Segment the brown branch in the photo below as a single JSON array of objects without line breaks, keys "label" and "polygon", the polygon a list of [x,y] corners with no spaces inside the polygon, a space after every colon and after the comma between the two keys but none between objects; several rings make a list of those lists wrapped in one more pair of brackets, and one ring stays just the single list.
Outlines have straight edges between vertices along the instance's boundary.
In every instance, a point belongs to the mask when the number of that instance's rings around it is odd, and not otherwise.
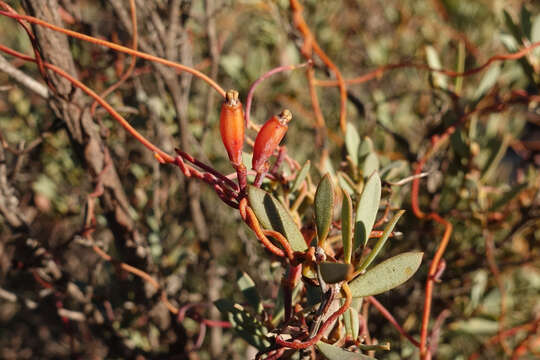
[{"label": "brown branch", "polygon": [[13,79],[31,91],[37,94],[43,98],[48,99],[49,95],[49,91],[46,86],[43,85],[25,73],[19,70],[5,59],[1,54],[0,56],[0,70],[8,75]]},{"label": "brown branch", "polygon": [[[108,146],[102,140],[96,125],[92,120],[89,111],[85,109],[85,101],[80,90],[74,89],[71,83],[65,79],[55,74],[50,74],[50,80],[57,93],[49,99],[49,104],[56,116],[63,120],[72,141],[75,151],[85,162],[89,174],[93,178],[100,174],[105,165],[105,152]],[[145,258],[147,253],[142,240],[128,211],[130,206],[121,183],[115,166],[113,164],[103,176],[104,194],[102,199],[104,211],[118,246],[132,261],[141,264],[141,257]],[[71,74],[78,74],[74,63],[66,36],[37,26],[34,29],[37,41],[42,49],[43,59]],[[57,11],[58,7],[57,0],[24,0],[24,4],[30,13],[53,24],[62,25],[60,18]]]}]

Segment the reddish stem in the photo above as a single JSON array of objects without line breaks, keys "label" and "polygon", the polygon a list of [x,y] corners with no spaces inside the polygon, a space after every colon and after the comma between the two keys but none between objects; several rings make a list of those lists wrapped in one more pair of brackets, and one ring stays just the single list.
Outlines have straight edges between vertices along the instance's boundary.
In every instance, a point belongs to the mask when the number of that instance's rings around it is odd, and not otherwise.
[{"label": "reddish stem", "polygon": [[367,299],[370,303],[374,305],[381,314],[396,328],[400,334],[408,339],[414,346],[419,347],[420,343],[416,340],[403,329],[395,319],[391,313],[381,304],[372,296],[367,297]]},{"label": "reddish stem", "polygon": [[148,60],[152,61],[190,73],[206,82],[217,91],[221,96],[225,97],[225,91],[213,80],[202,72],[187,66],[171,61],[139,51],[101,39],[96,38],[73,31],[59,27],[37,18],[31,16],[11,13],[9,12],[0,10],[0,14],[14,19],[23,20],[36,24],[67,35],[76,38],[98,45],[110,48],[117,51],[122,52]]},{"label": "reddish stem", "polygon": [[[43,62],[43,65],[69,81],[93,98],[110,113],[112,117],[134,137],[146,147],[150,150],[159,155],[163,161],[170,163],[174,161],[174,158],[163,151],[149,141],[135,129],[131,125],[104,100],[96,93],[81,82],[61,69],[49,63]],[[25,55],[2,45],[0,45],[0,51],[1,51],[26,61],[36,62],[36,59]]]},{"label": "reddish stem", "polygon": [[273,69],[264,74],[252,83],[247,96],[246,100],[245,119],[245,126],[249,128],[250,122],[250,112],[254,94],[255,89],[260,83],[273,75],[286,71],[293,70],[304,67],[311,64],[311,60],[304,63],[296,65],[291,65],[281,66]]},{"label": "reddish stem", "polygon": [[321,326],[319,330],[315,336],[310,339],[306,341],[285,341],[279,336],[276,337],[276,344],[285,347],[295,349],[305,349],[313,345],[319,341],[329,326],[333,324],[337,319],[341,315],[349,308],[352,300],[352,295],[348,286],[347,283],[343,283],[342,288],[346,296],[344,304],[327,319]]},{"label": "reddish stem", "polygon": [[213,175],[217,178],[221,180],[232,188],[236,191],[239,191],[238,185],[236,184],[228,178],[226,176],[210,166],[200,161],[189,154],[179,149],[175,149],[175,152],[182,157],[193,164]]},{"label": "reddish stem", "polygon": [[[534,49],[540,46],[540,42],[535,42],[515,53],[507,54],[501,54],[495,55],[488,59],[485,63],[478,67],[463,72],[459,72],[443,69],[436,69],[424,64],[417,64],[408,62],[395,64],[390,64],[382,66],[365,74],[352,79],[344,80],[348,84],[359,84],[380,77],[388,70],[403,68],[415,68],[443,74],[452,77],[463,77],[472,75],[480,72],[490,66],[493,62],[509,60],[515,60],[523,57],[530,53]],[[315,85],[325,87],[337,86],[339,81],[333,80],[315,80]]]}]

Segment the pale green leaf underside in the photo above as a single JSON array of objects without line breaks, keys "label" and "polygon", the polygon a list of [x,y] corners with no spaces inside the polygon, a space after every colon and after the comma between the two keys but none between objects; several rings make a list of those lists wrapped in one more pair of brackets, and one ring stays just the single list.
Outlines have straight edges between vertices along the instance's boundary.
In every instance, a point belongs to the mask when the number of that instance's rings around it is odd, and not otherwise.
[{"label": "pale green leaf underside", "polygon": [[344,259],[346,263],[351,263],[352,249],[353,227],[353,218],[352,201],[350,195],[345,191],[343,191],[343,199],[341,219],[342,221],[342,239],[343,247]]},{"label": "pale green leaf underside", "polygon": [[379,207],[381,195],[381,181],[378,174],[374,173],[367,181],[359,201],[356,215],[355,224],[354,249],[361,245],[365,245],[373,227]]},{"label": "pale green leaf underside", "polygon": [[310,168],[310,161],[308,160],[303,166],[296,177],[291,188],[290,192],[292,193],[299,189],[301,187],[300,186],[307,176],[309,172]]},{"label": "pale green leaf underside", "polygon": [[335,346],[320,341],[315,345],[323,355],[329,360],[376,360],[375,358],[365,355],[358,353],[351,352]]},{"label": "pale green leaf underside", "polygon": [[380,294],[401,285],[413,276],[420,266],[423,254],[422,252],[405,252],[384,261],[380,263],[364,274],[359,276],[350,282],[349,286],[352,293],[353,297],[362,297]]}]

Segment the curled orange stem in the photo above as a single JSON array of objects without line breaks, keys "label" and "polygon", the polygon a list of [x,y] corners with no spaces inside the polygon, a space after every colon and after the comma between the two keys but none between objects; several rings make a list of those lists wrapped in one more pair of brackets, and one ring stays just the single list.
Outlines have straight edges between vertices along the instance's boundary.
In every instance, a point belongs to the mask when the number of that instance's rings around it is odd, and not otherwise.
[{"label": "curled orange stem", "polygon": [[286,254],[290,261],[294,259],[293,251],[287,239],[280,233],[276,231],[272,230],[263,230],[264,235],[273,237],[273,238],[277,240],[284,249]]},{"label": "curled orange stem", "polygon": [[225,91],[213,80],[202,72],[187,66],[168,60],[142,52],[108,41],[96,38],[80,33],[59,27],[37,18],[31,16],[11,13],[9,12],[0,10],[0,14],[15,19],[24,20],[34,24],[42,26],[78,39],[102,46],[137,57],[152,61],[190,73],[206,82],[218,92],[221,96],[225,97]]},{"label": "curled orange stem", "polygon": [[[107,110],[112,117],[134,137],[146,147],[158,155],[160,159],[168,163],[174,163],[174,158],[153,144],[128,123],[129,122],[118,113],[102,98],[96,93],[81,82],[61,69],[49,63],[43,62],[43,64],[46,68],[51,70],[63,77],[79,88],[93,98],[103,107]],[[0,44],[0,51],[4,52],[11,55],[26,61],[36,62],[36,59],[25,55]]]},{"label": "curled orange stem", "polygon": [[245,212],[248,226],[254,231],[257,237],[261,242],[265,248],[267,248],[270,252],[279,257],[285,257],[286,255],[283,250],[282,250],[275,245],[267,238],[258,221],[252,209],[248,206],[246,206],[246,203],[241,203],[240,205],[244,204],[245,208],[244,210],[241,210],[241,212]]}]

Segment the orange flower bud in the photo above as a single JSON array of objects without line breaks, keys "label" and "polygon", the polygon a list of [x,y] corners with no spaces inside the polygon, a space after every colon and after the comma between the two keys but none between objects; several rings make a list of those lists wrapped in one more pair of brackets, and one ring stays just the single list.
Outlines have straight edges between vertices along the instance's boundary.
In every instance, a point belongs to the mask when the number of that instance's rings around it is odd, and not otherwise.
[{"label": "orange flower bud", "polygon": [[285,109],[279,115],[274,116],[265,123],[257,135],[254,146],[252,164],[254,170],[259,173],[263,172],[265,166],[267,161],[283,138],[288,128],[288,122],[292,119],[292,115],[289,110]]},{"label": "orange flower bud", "polygon": [[238,91],[234,90],[227,91],[225,100],[222,104],[220,118],[220,131],[222,139],[230,160],[235,165],[240,165],[242,162],[242,151],[244,140],[244,114],[242,105],[238,98]]}]

